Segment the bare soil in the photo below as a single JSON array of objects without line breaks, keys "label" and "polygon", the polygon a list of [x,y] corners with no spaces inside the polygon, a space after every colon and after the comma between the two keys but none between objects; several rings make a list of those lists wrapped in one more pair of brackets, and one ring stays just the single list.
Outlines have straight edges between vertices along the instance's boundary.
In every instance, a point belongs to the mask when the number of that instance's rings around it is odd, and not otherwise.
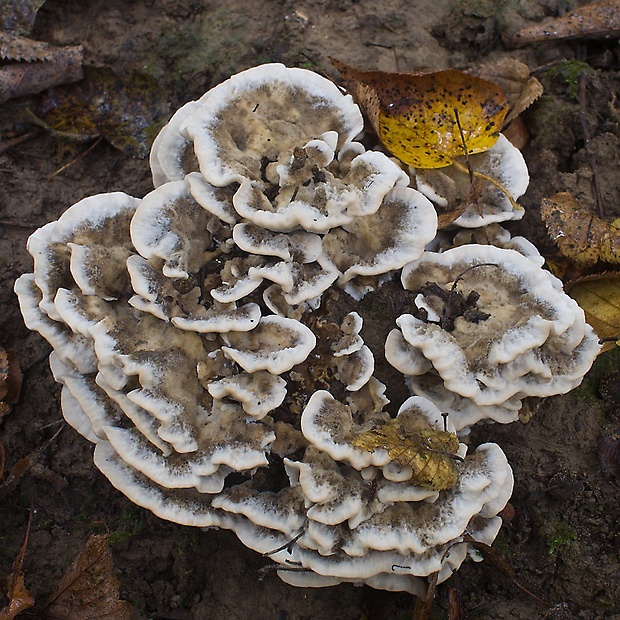
[{"label": "bare soil", "polygon": [[[616,96],[620,89],[620,59],[617,39],[555,41],[510,50],[501,35],[581,3],[546,0],[178,0],[47,0],[38,16],[33,37],[61,45],[84,45],[86,64],[120,70],[139,69],[159,78],[173,110],[237,71],[270,60],[330,72],[329,55],[361,68],[408,71],[424,68],[466,68],[488,60],[512,56],[527,63],[546,86],[546,94],[524,116],[532,137],[523,151],[530,169],[531,186],[521,201],[527,210],[525,220],[511,227],[546,251],[552,249],[539,216],[540,199],[560,191],[573,191],[583,204],[594,206],[593,174],[585,149],[583,124],[588,128],[607,218],[620,216],[620,130]],[[90,533],[108,528],[122,596],[136,605],[136,618],[263,620],[370,620],[412,618],[412,597],[346,585],[321,589],[297,589],[283,584],[272,572],[260,570],[270,562],[243,547],[229,531],[199,531],[163,521],[126,500],[94,467],[89,443],[68,427],[33,459],[26,473],[2,489],[0,500],[0,576],[7,576],[22,543],[31,503],[35,514],[24,567],[26,585],[40,603],[48,597]],[[494,440],[505,450],[515,473],[514,517],[505,523],[495,545],[514,572],[515,579],[550,604],[547,608],[519,590],[492,562],[466,562],[456,576],[438,588],[432,618],[448,618],[450,588],[457,589],[468,620],[579,620],[620,619],[620,482],[600,458],[596,442],[620,429],[617,395],[599,396],[599,380],[618,368],[618,351],[601,356],[578,391],[532,404],[531,422],[480,426],[470,436],[471,445]],[[40,447],[60,428],[59,390],[48,369],[49,345],[24,326],[12,288],[15,278],[33,267],[25,246],[28,235],[86,195],[119,190],[141,197],[152,188],[147,161],[130,159],[104,142],[52,179],[50,175],[75,155],[51,136],[43,135],[0,154],[0,344],[16,353],[25,372],[21,402],[1,421],[0,439],[6,450],[6,470]],[[362,303],[367,340],[380,342],[385,323],[386,299],[374,294]],[[0,108],[0,132],[23,130],[23,107],[33,100],[9,102]],[[405,395],[401,379],[379,364],[394,400]],[[579,83],[586,74],[586,101],[579,102]]]}]

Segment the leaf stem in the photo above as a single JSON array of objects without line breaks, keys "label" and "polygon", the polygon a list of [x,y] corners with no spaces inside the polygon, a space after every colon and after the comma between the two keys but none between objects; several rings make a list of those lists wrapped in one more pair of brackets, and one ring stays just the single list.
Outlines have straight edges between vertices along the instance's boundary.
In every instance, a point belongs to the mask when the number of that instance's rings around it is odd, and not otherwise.
[{"label": "leaf stem", "polygon": [[[519,211],[523,209],[523,207],[517,203],[505,187],[499,183],[496,179],[473,169],[472,173],[474,177],[479,178],[490,183],[500,190],[507,198],[510,202],[511,206],[516,210]],[[454,159],[453,164],[456,169],[463,173],[470,175],[470,170],[461,163]]]}]

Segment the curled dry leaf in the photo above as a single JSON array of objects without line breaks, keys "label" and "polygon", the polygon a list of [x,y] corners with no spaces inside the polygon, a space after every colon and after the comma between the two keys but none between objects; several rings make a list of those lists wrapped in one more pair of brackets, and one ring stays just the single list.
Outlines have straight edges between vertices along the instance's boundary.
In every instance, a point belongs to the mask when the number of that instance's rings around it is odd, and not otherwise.
[{"label": "curled dry leaf", "polygon": [[0,419],[9,411],[10,405],[14,404],[18,401],[21,388],[22,379],[22,375],[18,359],[13,353],[6,351],[0,346]]},{"label": "curled dry leaf", "polygon": [[13,620],[18,614],[34,605],[34,599],[25,586],[23,571],[23,567],[24,559],[28,543],[32,520],[32,509],[31,512],[22,546],[13,564],[12,571],[7,580],[6,591],[6,597],[8,601],[8,606],[0,611],[0,620]]},{"label": "curled dry leaf", "polygon": [[329,59],[342,76],[342,81],[364,111],[376,133],[388,151],[405,163],[423,169],[443,168],[452,164],[456,158],[465,154],[464,144],[468,154],[484,152],[495,144],[507,113],[508,102],[500,87],[487,80],[452,69],[443,71],[415,74],[387,73],[376,71],[360,71],[334,59]]},{"label": "curled dry leaf", "polygon": [[608,222],[581,208],[575,198],[570,193],[562,192],[548,199],[543,199],[541,206],[541,215],[546,225],[551,238],[555,241],[561,254],[581,267],[588,267],[600,262],[616,265],[620,264],[620,228],[618,221]]},{"label": "curled dry leaf", "polygon": [[616,434],[610,435],[602,435],[597,442],[599,461],[604,472],[615,479],[620,480],[620,435]]},{"label": "curled dry leaf", "polygon": [[131,157],[142,158],[147,155],[155,136],[159,130],[168,111],[168,106],[163,90],[157,81],[147,74],[134,72],[118,75],[109,69],[87,68],[82,82],[53,89],[47,93],[41,105],[40,118],[46,128],[63,136],[78,140],[89,140],[101,135],[115,147]]},{"label": "curled dry leaf", "polygon": [[410,466],[413,471],[411,482],[416,485],[439,491],[451,488],[456,482],[458,478],[457,460],[456,453],[459,447],[459,441],[456,434],[431,428],[419,428],[414,431],[403,428],[397,418],[382,425],[360,434],[352,442],[354,446],[372,452],[379,449],[387,450],[389,457],[403,466]]},{"label": "curled dry leaf", "polygon": [[45,0],[0,0],[0,29],[17,34],[27,34],[32,30],[37,13],[40,7],[44,4]]},{"label": "curled dry leaf", "polygon": [[472,72],[476,75],[492,82],[502,88],[508,99],[509,105],[509,110],[504,122],[505,127],[515,119],[537,99],[542,95],[544,88],[537,78],[531,75],[529,68],[526,64],[512,58],[502,58],[497,61],[484,64]]},{"label": "curled dry leaf", "polygon": [[524,28],[512,35],[508,34],[504,36],[505,42],[515,47],[548,40],[583,38],[610,38],[620,36],[620,5],[617,0],[606,0],[601,2],[595,2],[578,8],[572,12],[554,19],[545,20],[540,23]]},{"label": "curled dry leaf", "polygon": [[584,311],[588,322],[602,340],[607,341],[603,351],[614,347],[614,343],[620,345],[620,273],[605,273],[581,279],[571,286],[569,293]]},{"label": "curled dry leaf", "polygon": [[38,93],[50,87],[82,79],[82,69],[83,51],[81,46],[63,47],[58,47],[21,37],[0,33],[0,57],[15,61],[0,65],[0,103],[16,97]]},{"label": "curled dry leaf", "polygon": [[56,591],[45,606],[46,617],[55,620],[91,620],[95,618],[99,620],[130,620],[134,610],[130,603],[119,600],[119,582],[114,572],[111,553],[107,535],[92,535],[70,569],[63,577]]}]

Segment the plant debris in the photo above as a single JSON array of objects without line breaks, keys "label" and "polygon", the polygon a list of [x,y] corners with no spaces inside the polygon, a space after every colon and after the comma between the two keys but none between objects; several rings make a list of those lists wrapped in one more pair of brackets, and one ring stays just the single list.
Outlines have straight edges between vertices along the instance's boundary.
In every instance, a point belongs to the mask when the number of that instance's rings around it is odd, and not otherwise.
[{"label": "plant debris", "polygon": [[13,353],[6,351],[0,346],[0,419],[10,411],[10,406],[17,403],[21,391],[22,375],[18,359]]},{"label": "plant debris", "polygon": [[620,6],[617,0],[604,0],[579,7],[572,12],[557,18],[542,21],[541,23],[526,27],[511,35],[507,34],[504,38],[505,42],[512,46],[517,47],[533,43],[552,40],[586,38],[592,38],[601,39],[618,37],[620,33]]},{"label": "plant debris", "polygon": [[0,29],[9,32],[21,35],[26,35],[32,30],[37,13],[40,8],[45,2],[45,0],[0,0]]},{"label": "plant debris", "polygon": [[581,279],[572,285],[568,292],[577,302],[585,312],[587,321],[594,329],[601,340],[606,342],[603,351],[614,347],[614,342],[620,346],[620,272],[605,273]]},{"label": "plant debris", "polygon": [[386,73],[379,71],[360,71],[334,59],[329,59],[341,75],[344,84],[364,111],[377,135],[388,150],[406,164],[423,169],[441,168],[453,164],[457,157],[486,151],[496,143],[508,109],[508,100],[500,87],[487,80],[456,70],[449,70],[416,74]]},{"label": "plant debris", "polygon": [[459,447],[459,441],[456,434],[431,428],[419,428],[414,432],[404,429],[397,418],[386,423],[360,434],[351,442],[357,447],[372,452],[378,449],[386,449],[389,456],[403,466],[409,466],[413,469],[412,484],[440,491],[453,487],[459,477],[456,462],[459,458],[456,454]]},{"label": "plant debris", "polygon": [[543,94],[544,88],[538,79],[531,75],[529,67],[525,64],[513,58],[502,58],[496,61],[484,64],[472,71],[473,74],[485,79],[499,86],[507,96],[509,106],[509,110],[504,121],[505,128]]},{"label": "plant debris", "polygon": [[0,609],[0,620],[11,620],[23,611],[34,605],[34,599],[25,586],[23,570],[24,559],[28,543],[31,526],[32,522],[33,510],[31,510],[23,543],[19,553],[14,561],[12,571],[7,580],[6,590],[5,594],[8,604],[4,609]]},{"label": "plant debris", "polygon": [[39,93],[51,87],[82,79],[82,70],[83,50],[81,46],[60,47],[19,36],[0,32],[0,58],[11,61],[0,65],[0,104],[12,98]]},{"label": "plant debris", "polygon": [[604,472],[618,481],[620,481],[620,435],[616,433],[611,435],[602,435],[597,442],[599,461]]},{"label": "plant debris", "polygon": [[620,221],[608,222],[581,208],[575,198],[569,193],[563,192],[557,194],[551,198],[543,199],[541,206],[541,215],[552,239],[557,244],[560,254],[581,267],[588,267],[600,262],[616,265],[620,264]]},{"label": "plant debris", "polygon": [[52,89],[44,96],[38,117],[40,124],[59,137],[84,142],[103,136],[110,144],[130,157],[146,158],[155,136],[164,122],[168,109],[165,92],[156,80],[147,74],[136,72],[118,74],[107,68],[85,68],[84,80],[75,84]]},{"label": "plant debris", "polygon": [[62,578],[55,592],[45,605],[46,617],[52,620],[91,620],[95,617],[99,620],[130,620],[133,612],[132,604],[119,599],[119,580],[114,572],[112,558],[107,535],[92,535],[89,539],[69,570]]}]

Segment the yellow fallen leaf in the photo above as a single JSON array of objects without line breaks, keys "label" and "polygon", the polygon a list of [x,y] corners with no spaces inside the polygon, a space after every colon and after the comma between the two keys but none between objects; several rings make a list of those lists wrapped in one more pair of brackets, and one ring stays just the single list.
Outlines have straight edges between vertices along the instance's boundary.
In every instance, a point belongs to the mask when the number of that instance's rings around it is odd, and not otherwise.
[{"label": "yellow fallen leaf", "polygon": [[412,430],[403,428],[397,418],[383,425],[360,434],[352,442],[354,446],[372,452],[378,449],[386,449],[390,458],[404,466],[411,466],[413,473],[410,483],[439,491],[451,488],[459,478],[455,455],[460,444],[456,434],[428,427]]},{"label": "yellow fallen leaf", "polygon": [[362,108],[386,149],[406,164],[425,169],[440,168],[451,165],[456,158],[465,154],[464,144],[468,154],[484,152],[495,144],[508,109],[508,102],[501,88],[489,81],[453,69],[419,74],[386,73],[378,71],[360,71],[334,59],[329,59],[341,74],[343,83]]},{"label": "yellow fallen leaf", "polygon": [[603,350],[607,350],[616,344],[620,346],[620,273],[602,274],[598,276],[581,280],[574,284],[570,289],[569,293],[584,311],[588,322],[594,329],[600,339],[607,341]]},{"label": "yellow fallen leaf", "polygon": [[551,237],[556,243],[561,254],[581,266],[591,266],[599,262],[603,262],[616,265],[620,263],[620,224],[617,220],[613,222],[608,222],[581,208],[576,200],[571,194],[563,192],[541,202],[541,215],[546,224]]}]

